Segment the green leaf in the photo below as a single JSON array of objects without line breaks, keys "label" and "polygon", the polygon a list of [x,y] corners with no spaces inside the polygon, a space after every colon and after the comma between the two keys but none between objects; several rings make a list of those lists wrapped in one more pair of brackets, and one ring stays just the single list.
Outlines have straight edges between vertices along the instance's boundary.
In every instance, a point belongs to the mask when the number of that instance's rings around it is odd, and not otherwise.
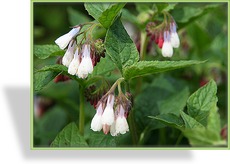
[{"label": "green leaf", "polygon": [[52,81],[58,74],[57,72],[47,71],[45,72],[38,72],[34,74],[34,78],[33,82],[34,84],[34,88],[35,92],[36,92],[42,89]]},{"label": "green leaf", "polygon": [[108,28],[112,25],[116,17],[120,11],[125,5],[125,3],[117,3],[119,4],[115,4],[111,6],[103,12],[101,16],[98,19],[98,21],[104,26],[102,27]]},{"label": "green leaf", "polygon": [[35,45],[34,48],[34,55],[41,59],[45,59],[51,56],[63,56],[65,52],[66,51],[60,50],[60,48],[58,46],[54,45]]},{"label": "green leaf", "polygon": [[157,102],[157,106],[158,104],[160,114],[163,114],[172,113],[176,115],[179,115],[180,113],[180,111],[182,111],[186,105],[186,102],[189,96],[189,91],[188,87],[186,87],[182,90],[177,92],[168,98],[162,100]]},{"label": "green leaf", "polygon": [[131,79],[136,77],[145,76],[151,74],[153,74],[177,69],[193,65],[198,64],[204,63],[204,61],[196,61],[192,60],[188,61],[183,61],[183,60],[181,61],[141,61],[137,63],[125,68],[123,71],[123,75],[126,80]]},{"label": "green leaf", "polygon": [[35,119],[34,122],[34,136],[37,138],[39,138],[40,144],[41,145],[46,145],[48,146],[53,141],[56,136],[60,131],[66,124],[68,119],[67,113],[59,106],[56,105],[48,109],[43,116],[38,119]]},{"label": "green leaf", "polygon": [[108,28],[112,25],[116,17],[119,13],[121,9],[125,6],[125,3],[120,3],[112,4],[107,7],[101,4],[85,3],[85,7],[89,14],[93,17],[99,22],[101,23],[103,27]]},{"label": "green leaf", "polygon": [[102,14],[108,7],[108,4],[100,3],[85,3],[84,5],[86,10],[88,11],[89,15],[91,15],[94,19],[98,20],[99,18]]},{"label": "green leaf", "polygon": [[106,135],[102,133],[96,132],[94,132],[90,134],[88,141],[90,147],[116,147],[116,145],[115,138],[110,135]]},{"label": "green leaf", "polygon": [[221,127],[221,125],[220,116],[218,112],[218,108],[215,106],[213,106],[210,110],[210,111],[207,122],[207,129],[208,129],[214,132],[216,136],[220,137]]},{"label": "green leaf", "polygon": [[202,129],[203,128],[204,130],[204,126],[193,118],[182,111],[181,112],[181,116],[184,121],[185,125],[185,128],[190,129],[201,128]]},{"label": "green leaf", "polygon": [[73,7],[68,7],[70,8],[67,8],[67,12],[69,16],[68,18],[69,18],[70,25],[73,26],[77,25],[82,23],[89,22],[92,20],[84,14],[80,12],[79,11],[72,8]]},{"label": "green leaf", "polygon": [[197,129],[185,129],[183,132],[183,133],[189,140],[190,145],[195,146],[211,146],[209,145],[218,146],[227,146],[227,144],[225,140],[220,140],[220,138],[219,137],[215,135],[215,133],[209,129],[199,128],[195,128]]},{"label": "green leaf", "polygon": [[182,119],[176,115],[172,113],[166,113],[168,114],[163,114],[155,116],[149,116],[149,117],[161,122],[164,124],[177,128],[179,128],[179,129],[183,127],[184,125],[184,123]]},{"label": "green leaf", "polygon": [[207,122],[207,118],[211,109],[216,106],[217,100],[216,94],[217,92],[217,88],[215,83],[212,79],[209,83],[199,89],[194,93],[190,96],[187,102],[188,112],[189,115],[199,122],[205,126],[206,126]]},{"label": "green leaf", "polygon": [[49,65],[42,68],[36,71],[35,73],[40,72],[52,71],[54,72],[61,73],[68,76],[73,79],[79,82],[80,84],[81,82],[82,84],[83,80],[78,78],[78,77],[74,75],[70,75],[68,72],[68,68],[66,66],[59,64],[55,64],[53,65]]},{"label": "green leaf", "polygon": [[99,63],[97,63],[97,64],[94,68],[92,75],[90,75],[90,77],[93,76],[91,77],[98,75],[106,75],[111,73],[116,67],[107,54],[106,56],[105,54],[105,58],[101,58]]},{"label": "green leaf", "polygon": [[119,18],[118,18],[108,30],[106,35],[105,42],[105,46],[107,54],[109,55],[114,63],[120,70],[122,73],[122,68],[135,64],[139,59],[139,54],[137,50],[135,45],[132,40],[129,36],[122,24]]},{"label": "green leaf", "polygon": [[86,147],[88,146],[83,136],[81,136],[75,123],[70,123],[59,133],[51,144],[51,147]]}]

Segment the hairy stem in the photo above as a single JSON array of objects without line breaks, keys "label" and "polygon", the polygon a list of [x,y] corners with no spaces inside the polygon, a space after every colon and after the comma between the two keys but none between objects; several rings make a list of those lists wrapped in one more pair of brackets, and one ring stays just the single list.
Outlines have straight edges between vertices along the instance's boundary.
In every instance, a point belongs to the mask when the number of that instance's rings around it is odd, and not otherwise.
[{"label": "hairy stem", "polygon": [[[145,58],[146,53],[147,49],[148,41],[147,35],[145,31],[142,31],[141,34],[141,40],[140,55],[140,61],[144,60]],[[142,81],[142,77],[139,77],[137,80],[137,86],[139,87],[136,87],[135,94],[136,95],[138,95],[140,93],[141,89]]]},{"label": "hairy stem", "polygon": [[138,143],[138,137],[136,128],[135,123],[134,116],[134,112],[132,109],[131,111],[128,118],[130,130],[132,138],[133,144],[135,147]]},{"label": "hairy stem", "polygon": [[79,131],[81,135],[84,135],[84,122],[85,118],[83,117],[85,117],[84,110],[84,87],[80,85],[79,86],[80,95],[80,99],[79,114]]}]

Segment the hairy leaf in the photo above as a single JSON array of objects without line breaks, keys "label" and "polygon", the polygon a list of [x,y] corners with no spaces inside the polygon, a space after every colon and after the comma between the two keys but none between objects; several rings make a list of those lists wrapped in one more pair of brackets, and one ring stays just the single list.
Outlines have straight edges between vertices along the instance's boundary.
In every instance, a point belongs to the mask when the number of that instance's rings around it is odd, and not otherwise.
[{"label": "hairy leaf", "polygon": [[125,3],[119,3],[107,5],[105,5],[98,3],[85,3],[85,7],[89,14],[99,22],[101,23],[103,27],[108,28],[112,25],[116,17],[119,13],[121,9],[125,6]]},{"label": "hairy leaf", "polygon": [[42,89],[52,81],[58,74],[57,72],[47,71],[45,72],[38,72],[34,74],[34,81],[33,79],[34,84],[34,88],[35,92],[36,92]]},{"label": "hairy leaf", "polygon": [[182,119],[176,115],[172,113],[166,113],[168,114],[163,114],[155,116],[149,116],[149,117],[161,122],[164,124],[177,128],[182,128],[184,125],[184,123]]},{"label": "hairy leaf", "polygon": [[200,64],[204,62],[202,61],[197,61],[192,60],[188,61],[141,61],[137,63],[125,68],[123,72],[123,75],[125,79],[131,79],[133,78],[147,75],[152,74],[173,70],[189,66],[196,64]]},{"label": "hairy leaf", "polygon": [[187,102],[188,112],[189,115],[199,122],[205,126],[206,126],[207,122],[207,118],[211,109],[216,106],[217,100],[216,94],[217,92],[217,88],[215,83],[212,79],[210,82],[198,90],[190,96]]},{"label": "hairy leaf", "polygon": [[88,145],[85,140],[83,136],[81,136],[75,123],[70,123],[59,133],[51,144],[51,147],[87,147]]},{"label": "hairy leaf", "polygon": [[60,50],[60,48],[58,46],[54,45],[35,45],[34,48],[34,56],[35,54],[38,58],[43,59],[45,59],[51,56],[63,56],[65,52],[66,51]]},{"label": "hairy leaf", "polygon": [[116,17],[120,11],[125,5],[125,3],[117,3],[119,4],[115,4],[111,6],[103,12],[99,18],[98,17],[98,21],[104,26],[102,27],[109,28],[111,26],[114,21]]},{"label": "hairy leaf", "polygon": [[204,126],[193,118],[185,113],[181,111],[181,116],[183,119],[185,124],[185,128],[188,129],[205,128],[204,127]]},{"label": "hairy leaf", "polygon": [[126,31],[121,22],[118,18],[108,30],[106,35],[105,44],[106,51],[107,53],[111,58],[114,63],[120,70],[122,73],[122,68],[135,64],[139,59],[139,54],[134,43],[133,42]]},{"label": "hairy leaf", "polygon": [[90,147],[116,147],[116,145],[115,138],[110,135],[106,135],[102,133],[94,132],[90,134],[88,141]]}]

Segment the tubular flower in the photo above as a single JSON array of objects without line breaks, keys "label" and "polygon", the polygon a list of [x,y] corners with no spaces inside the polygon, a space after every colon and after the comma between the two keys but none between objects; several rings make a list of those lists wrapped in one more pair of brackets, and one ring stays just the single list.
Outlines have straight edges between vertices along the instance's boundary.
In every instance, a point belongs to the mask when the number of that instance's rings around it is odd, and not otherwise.
[{"label": "tubular flower", "polygon": [[77,73],[77,72],[80,62],[80,58],[79,51],[78,46],[75,52],[74,57],[70,64],[68,68],[68,73],[72,75],[78,74]]},{"label": "tubular flower", "polygon": [[90,46],[89,44],[85,44],[83,47],[82,60],[79,66],[77,74],[79,78],[83,78],[83,79],[87,77],[89,73],[92,73],[93,71],[93,66],[92,61],[90,55]]},{"label": "tubular flower", "polygon": [[173,48],[178,48],[180,44],[180,42],[176,29],[176,25],[173,21],[170,25],[170,32],[171,30],[170,37],[170,41]]},{"label": "tubular flower", "polygon": [[66,66],[67,68],[69,66],[71,62],[74,57],[74,52],[76,45],[76,41],[72,40],[71,41],[66,52],[65,53],[62,59],[62,64]]},{"label": "tubular flower", "polygon": [[105,125],[111,126],[113,123],[115,118],[114,113],[113,107],[114,103],[114,100],[115,98],[113,94],[111,94],[108,96],[107,103],[106,107],[102,115],[102,124]]},{"label": "tubular flower", "polygon": [[125,111],[122,105],[119,105],[118,108],[119,112],[118,117],[117,117],[115,126],[116,132],[117,134],[121,133],[119,134],[124,134],[129,131],[129,127],[126,119],[124,113],[125,115]]},{"label": "tubular flower", "polygon": [[162,55],[165,57],[172,57],[173,53],[173,49],[170,41],[170,36],[169,31],[164,31],[164,42],[162,48]]},{"label": "tubular flower", "polygon": [[102,128],[102,116],[103,112],[102,103],[100,103],[97,109],[95,110],[97,110],[96,113],[93,118],[91,122],[91,129],[94,131],[100,131]]},{"label": "tubular flower", "polygon": [[60,48],[61,49],[65,49],[69,43],[79,32],[81,27],[79,26],[75,28],[74,28],[68,32],[68,33],[61,36],[55,40],[55,42]]}]

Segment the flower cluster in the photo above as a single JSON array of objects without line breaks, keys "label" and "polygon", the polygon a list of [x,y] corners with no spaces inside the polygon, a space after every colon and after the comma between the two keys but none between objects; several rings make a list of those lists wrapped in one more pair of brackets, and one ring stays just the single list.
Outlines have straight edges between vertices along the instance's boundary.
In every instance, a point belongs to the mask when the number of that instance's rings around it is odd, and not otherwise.
[{"label": "flower cluster", "polygon": [[99,62],[101,56],[104,57],[103,55],[97,55],[99,54],[94,51],[95,50],[94,45],[92,45],[86,41],[86,43],[82,45],[77,45],[75,38],[79,33],[81,28],[81,26],[75,26],[72,30],[56,39],[55,42],[61,49],[65,49],[68,45],[68,47],[62,59],[62,64],[67,67],[68,67],[68,72],[69,74],[78,76],[78,77],[83,79],[88,77],[88,74],[92,74],[94,66]]},{"label": "flower cluster", "polygon": [[162,51],[162,55],[165,57],[172,57],[173,53],[173,48],[178,48],[180,44],[180,41],[177,33],[175,21],[171,19],[170,22],[162,22],[164,23],[158,26],[153,22],[148,23],[146,29],[148,35],[152,41],[156,41],[155,42]]},{"label": "flower cluster", "polygon": [[129,127],[127,121],[127,119],[128,113],[131,107],[131,103],[126,96],[122,95],[119,95],[115,101],[115,97],[113,93],[110,93],[110,94],[103,96],[99,102],[98,102],[96,110],[96,113],[93,118],[91,124],[91,129],[94,131],[101,131],[102,128],[104,130],[102,131],[106,134],[110,133],[112,136],[116,136],[120,134],[124,134],[129,131]]}]

